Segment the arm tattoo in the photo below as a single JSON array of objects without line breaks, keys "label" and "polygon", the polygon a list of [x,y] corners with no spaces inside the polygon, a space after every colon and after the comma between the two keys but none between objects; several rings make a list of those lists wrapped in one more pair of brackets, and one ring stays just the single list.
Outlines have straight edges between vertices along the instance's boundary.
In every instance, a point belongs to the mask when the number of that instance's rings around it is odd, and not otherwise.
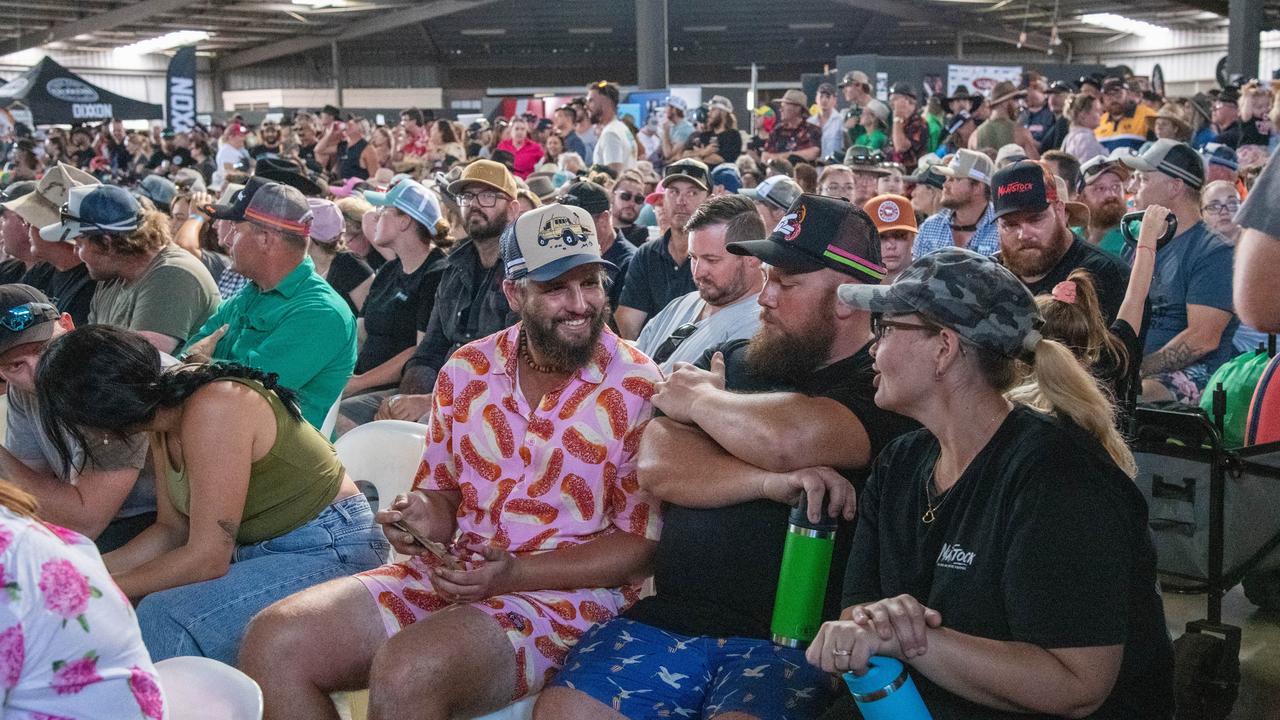
[{"label": "arm tattoo", "polygon": [[218,524],[225,534],[227,541],[233,545],[235,544],[238,532],[239,523],[231,520],[219,520]]},{"label": "arm tattoo", "polygon": [[1141,368],[1141,375],[1147,377],[1166,372],[1182,369],[1201,357],[1205,353],[1199,353],[1195,350],[1185,341],[1177,341],[1169,344],[1157,351],[1149,355],[1143,360]]}]

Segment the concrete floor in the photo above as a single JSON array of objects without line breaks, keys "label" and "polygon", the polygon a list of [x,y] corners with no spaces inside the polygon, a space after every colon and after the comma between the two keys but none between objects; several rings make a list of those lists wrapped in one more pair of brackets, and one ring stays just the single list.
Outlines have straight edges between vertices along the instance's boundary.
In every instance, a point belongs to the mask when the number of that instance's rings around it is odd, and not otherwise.
[{"label": "concrete floor", "polygon": [[[1242,627],[1241,668],[1241,682],[1239,696],[1231,716],[1232,720],[1280,720],[1280,612],[1260,610],[1246,599],[1239,585],[1223,598],[1223,623]],[[1175,639],[1183,634],[1187,622],[1204,618],[1206,611],[1206,596],[1202,594],[1178,594],[1165,592],[1164,605],[1169,629]]]}]

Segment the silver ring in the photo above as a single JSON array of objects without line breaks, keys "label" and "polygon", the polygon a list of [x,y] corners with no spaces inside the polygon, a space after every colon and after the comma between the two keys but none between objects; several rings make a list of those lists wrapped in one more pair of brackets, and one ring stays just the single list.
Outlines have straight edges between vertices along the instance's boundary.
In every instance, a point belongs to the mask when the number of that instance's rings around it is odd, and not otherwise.
[{"label": "silver ring", "polygon": [[851,650],[837,650],[833,649],[831,654],[838,656],[847,656],[851,655]]}]

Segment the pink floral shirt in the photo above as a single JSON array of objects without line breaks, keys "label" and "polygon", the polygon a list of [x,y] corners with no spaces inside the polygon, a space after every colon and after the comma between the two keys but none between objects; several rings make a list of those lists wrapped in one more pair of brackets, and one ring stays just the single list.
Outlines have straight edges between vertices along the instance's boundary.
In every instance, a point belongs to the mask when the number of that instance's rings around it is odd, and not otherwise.
[{"label": "pink floral shirt", "polygon": [[605,328],[592,360],[564,386],[544,396],[536,409],[530,407],[516,380],[519,324],[458,349],[439,373],[429,419],[429,439],[414,487],[461,491],[462,499],[457,512],[459,545],[493,543],[517,553],[545,550],[587,542],[612,527],[656,541],[660,532],[659,503],[638,490],[635,460],[641,434],[653,412],[649,399],[661,374],[650,359]]},{"label": "pink floral shirt", "polygon": [[156,673],[144,646],[132,606],[111,579],[93,542],[75,532],[29,519],[0,507],[0,630],[0,685],[4,686],[3,718],[30,720],[113,720],[126,719],[160,720],[168,716]]}]

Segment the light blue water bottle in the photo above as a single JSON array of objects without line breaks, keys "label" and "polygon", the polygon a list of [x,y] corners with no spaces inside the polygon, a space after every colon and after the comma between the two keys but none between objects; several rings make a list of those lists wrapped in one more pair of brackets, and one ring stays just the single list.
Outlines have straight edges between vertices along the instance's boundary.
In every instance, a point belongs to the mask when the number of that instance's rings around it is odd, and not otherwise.
[{"label": "light blue water bottle", "polygon": [[922,699],[906,667],[899,661],[893,658],[872,655],[868,662],[868,670],[864,675],[858,676],[851,672],[845,673],[844,678],[865,720],[933,720]]}]

